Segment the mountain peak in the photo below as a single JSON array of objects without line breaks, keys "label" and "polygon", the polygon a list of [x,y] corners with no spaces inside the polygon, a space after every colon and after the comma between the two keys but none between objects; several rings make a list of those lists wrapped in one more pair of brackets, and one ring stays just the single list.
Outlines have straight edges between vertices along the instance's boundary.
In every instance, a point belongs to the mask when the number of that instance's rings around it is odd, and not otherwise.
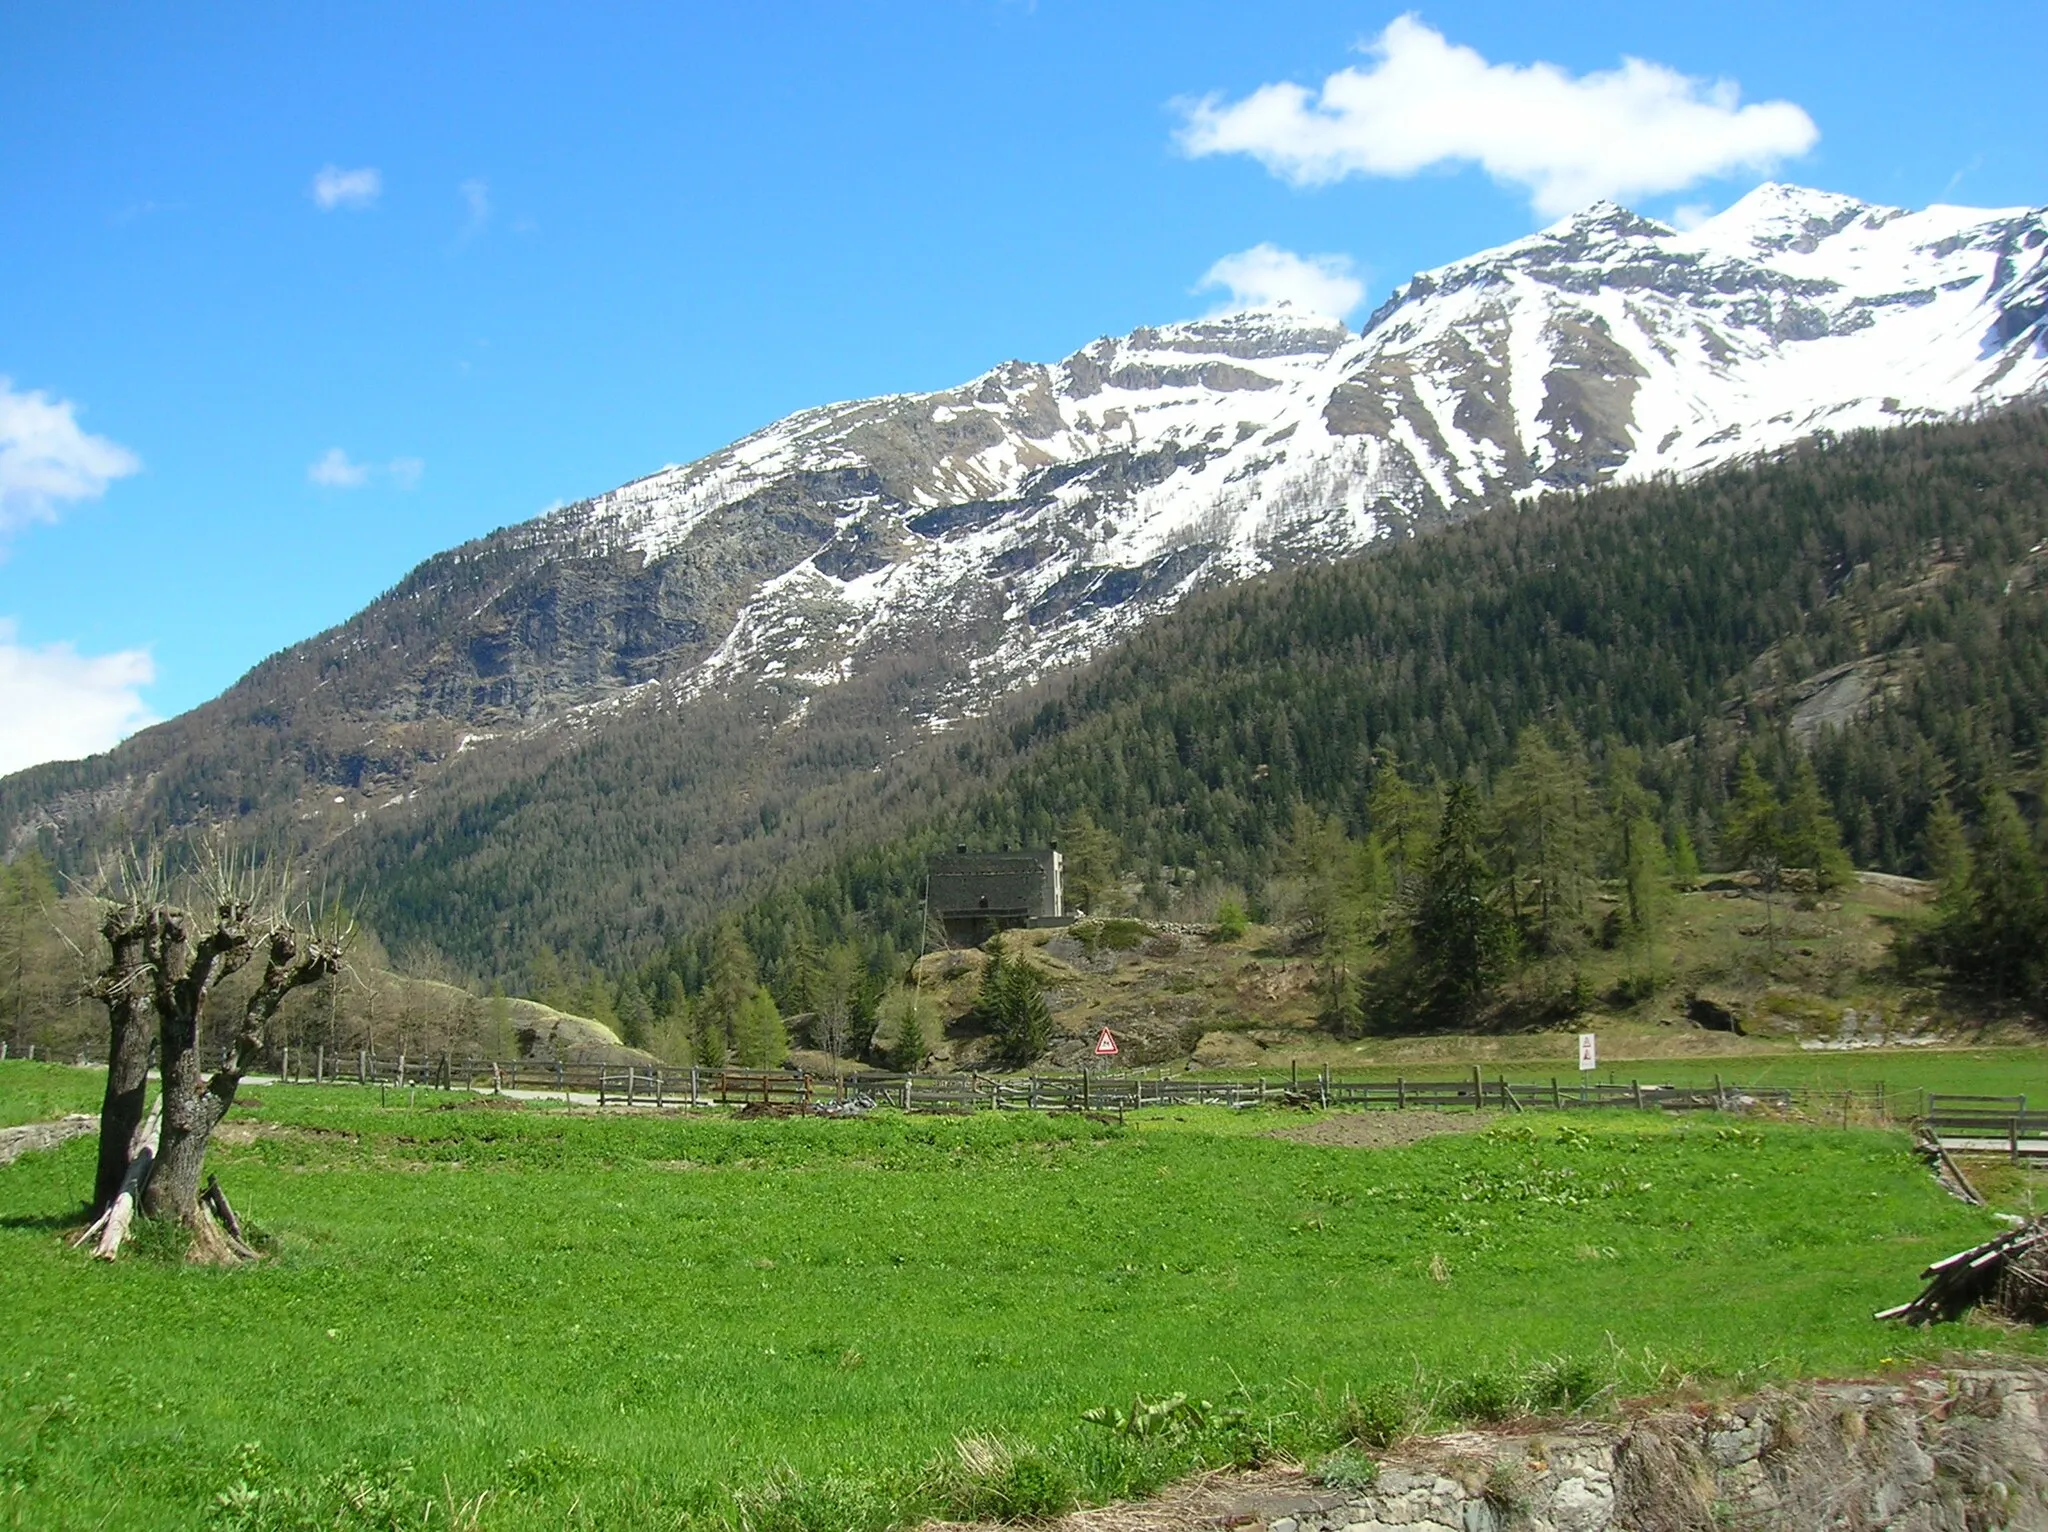
[{"label": "mountain peak", "polygon": [[1690,232],[1694,241],[1726,252],[1768,256],[1789,251],[1802,254],[1812,253],[1820,244],[1862,219],[1875,227],[1905,214],[1899,209],[1870,204],[1846,195],[1779,182],[1764,182]]}]

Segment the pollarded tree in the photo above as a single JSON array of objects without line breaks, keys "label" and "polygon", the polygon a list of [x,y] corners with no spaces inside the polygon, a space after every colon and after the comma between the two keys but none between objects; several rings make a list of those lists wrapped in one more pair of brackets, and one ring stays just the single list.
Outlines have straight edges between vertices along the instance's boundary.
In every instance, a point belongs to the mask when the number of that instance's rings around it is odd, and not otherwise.
[{"label": "pollarded tree", "polygon": [[[204,1251],[215,1225],[199,1209],[200,1178],[211,1134],[231,1107],[243,1075],[264,1055],[267,1027],[287,995],[338,970],[341,954],[340,941],[306,936],[282,919],[253,922],[248,903],[230,900],[217,904],[210,919],[196,919],[183,909],[159,907],[153,911],[146,943],[158,1015],[163,1121],[156,1159],[142,1202],[146,1217],[177,1220],[193,1232],[196,1244]],[[208,1076],[200,1062],[198,1042],[205,1009],[219,981],[260,955],[265,965],[262,979],[247,1000],[226,1062]]]},{"label": "pollarded tree", "polygon": [[103,1098],[97,1174],[93,1202],[95,1212],[103,1212],[114,1202],[129,1168],[143,1122],[150,1063],[156,1036],[154,994],[146,947],[150,919],[147,906],[133,897],[109,906],[100,929],[110,953],[105,969],[87,986],[90,995],[105,1004],[109,1021],[108,1070]]},{"label": "pollarded tree", "polygon": [[[225,1219],[225,1229],[202,1202],[201,1177],[211,1134],[230,1109],[244,1075],[266,1051],[268,1026],[288,994],[338,972],[347,932],[307,935],[279,911],[255,917],[251,900],[233,889],[235,871],[217,858],[210,867],[211,913],[199,916],[169,901],[152,875],[130,879],[126,898],[110,907],[101,929],[108,945],[107,963],[91,990],[109,1009],[110,1065],[95,1191],[100,1216],[82,1238],[99,1235],[95,1254],[113,1257],[135,1213],[180,1224],[190,1233],[194,1255],[220,1261],[254,1254],[240,1243],[225,1197],[212,1188],[206,1195]],[[263,977],[246,999],[226,1061],[209,1075],[200,1062],[199,1045],[208,1009],[221,981],[260,956]],[[147,1073],[149,1024],[153,1019],[161,1083],[155,1131],[139,1123]]]}]

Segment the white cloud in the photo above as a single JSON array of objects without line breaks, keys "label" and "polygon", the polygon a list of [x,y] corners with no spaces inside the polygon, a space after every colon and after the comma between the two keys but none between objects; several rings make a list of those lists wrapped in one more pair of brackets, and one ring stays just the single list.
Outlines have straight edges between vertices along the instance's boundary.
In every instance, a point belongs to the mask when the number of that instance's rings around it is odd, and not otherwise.
[{"label": "white cloud", "polygon": [[1672,226],[1682,231],[1687,231],[1697,228],[1713,216],[1714,210],[1710,204],[1699,202],[1687,202],[1679,205],[1673,209],[1669,220]]},{"label": "white cloud", "polygon": [[490,220],[492,207],[488,183],[479,177],[462,181],[458,189],[467,211],[467,218],[460,237],[466,240],[482,233]]},{"label": "white cloud", "polygon": [[1225,312],[1287,304],[1310,312],[1340,318],[1358,306],[1365,294],[1364,282],[1354,274],[1350,258],[1340,255],[1301,256],[1266,242],[1221,258],[1210,267],[1195,290],[1226,289],[1229,297],[1216,311]]},{"label": "white cloud", "polygon": [[316,173],[311,186],[311,195],[317,206],[324,211],[344,210],[357,211],[365,210],[374,205],[381,195],[382,184],[380,171],[372,167],[345,169],[329,164]]},{"label": "white cloud", "polygon": [[85,432],[78,426],[71,401],[53,400],[41,391],[14,392],[10,379],[0,375],[0,538],[30,523],[55,521],[64,502],[98,498],[112,480],[135,474],[142,466],[135,454],[111,440]]},{"label": "white cloud", "polygon": [[322,487],[348,489],[360,487],[367,482],[371,471],[368,465],[352,462],[343,449],[337,447],[330,449],[308,467],[307,474],[309,481]]},{"label": "white cloud", "polygon": [[1813,146],[1819,131],[1805,111],[1787,100],[1741,105],[1736,84],[1688,77],[1662,64],[1626,57],[1618,69],[1574,76],[1555,64],[1492,64],[1470,47],[1455,46],[1412,14],[1399,17],[1365,47],[1373,62],[1332,73],[1317,91],[1289,82],[1266,84],[1236,102],[1214,96],[1186,104],[1179,144],[1190,155],[1244,153],[1297,186],[1329,184],[1351,175],[1410,177],[1432,167],[1477,164],[1498,181],[1525,189],[1540,214],[1556,217],[1602,197],[1626,199],[1682,190],[1707,177],[1743,170],[1762,171]]},{"label": "white cloud", "polygon": [[95,657],[79,655],[69,642],[35,646],[18,643],[15,620],[0,617],[0,714],[9,724],[0,734],[0,775],[47,761],[76,759],[108,749],[133,732],[157,721],[137,690],[155,680],[155,664],[146,650],[128,650]]},{"label": "white cloud", "polygon": [[307,467],[307,477],[310,482],[323,488],[354,489],[368,485],[374,477],[386,479],[396,490],[409,491],[417,488],[424,473],[424,460],[411,456],[398,457],[381,466],[353,461],[344,449],[335,447],[329,449]]}]

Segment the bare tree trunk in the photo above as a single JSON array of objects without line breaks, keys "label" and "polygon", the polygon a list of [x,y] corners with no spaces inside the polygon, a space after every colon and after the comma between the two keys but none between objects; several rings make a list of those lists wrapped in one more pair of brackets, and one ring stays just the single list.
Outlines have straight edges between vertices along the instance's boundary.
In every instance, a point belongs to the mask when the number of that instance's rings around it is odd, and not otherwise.
[{"label": "bare tree trunk", "polygon": [[[266,960],[264,978],[247,1003],[229,1062],[205,1079],[197,1055],[198,1012],[210,983],[178,984],[162,1014],[164,1098],[166,1105],[156,1167],[146,1195],[145,1210],[151,1217],[176,1219],[203,1236],[213,1227],[200,1208],[201,1177],[210,1134],[232,1105],[243,1074],[261,1057],[266,1027],[290,991],[322,979],[339,968],[339,944],[301,937],[288,926],[278,925],[262,938]],[[199,976],[211,944],[224,954],[240,951],[234,966],[246,960],[254,945],[224,907],[222,923],[206,938],[193,959],[191,973]]]},{"label": "bare tree trunk", "polygon": [[102,929],[112,955],[106,969],[88,990],[106,1005],[109,1021],[109,1065],[100,1121],[99,1153],[93,1203],[96,1212],[109,1208],[119,1192],[133,1157],[133,1142],[143,1119],[151,1048],[154,1041],[154,994],[147,963],[147,916],[141,907],[132,902],[107,913]]},{"label": "bare tree trunk", "polygon": [[97,1237],[93,1253],[95,1258],[109,1260],[115,1258],[133,1220],[154,1164],[153,1140],[159,1130],[162,1106],[161,1097],[149,1118],[137,1127],[131,1140],[133,1150],[115,1194],[99,1217],[73,1241],[75,1246]]},{"label": "bare tree trunk", "polygon": [[223,902],[217,909],[213,929],[194,942],[191,917],[182,910],[160,908],[152,911],[150,949],[160,1034],[163,1117],[154,1170],[144,1194],[143,1210],[150,1218],[172,1218],[195,1230],[201,1225],[198,1205],[199,1177],[208,1138],[223,1109],[208,1096],[197,1052],[199,1022],[214,984],[246,963],[254,949],[246,927],[247,905]]}]

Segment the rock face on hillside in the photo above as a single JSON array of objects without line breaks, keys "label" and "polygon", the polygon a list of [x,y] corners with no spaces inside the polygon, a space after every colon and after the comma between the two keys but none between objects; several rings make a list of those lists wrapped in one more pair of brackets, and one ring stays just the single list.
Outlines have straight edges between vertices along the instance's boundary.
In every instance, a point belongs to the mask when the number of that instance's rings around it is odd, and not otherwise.
[{"label": "rock face on hillside", "polygon": [[111,814],[143,827],[252,813],[284,791],[301,795],[295,815],[337,833],[403,796],[456,754],[562,726],[602,728],[611,710],[746,693],[769,726],[794,719],[837,682],[902,666],[916,673],[886,697],[907,726],[941,727],[1028,678],[1094,653],[1200,584],[1354,551],[1522,494],[1704,467],[1813,434],[1958,414],[2048,389],[2048,210],[1891,209],[1773,184],[1686,233],[1603,203],[1520,241],[1412,278],[1355,335],[1336,322],[1280,309],[1139,330],[1050,364],[1010,362],[956,389],[826,406],[789,417],[728,448],[436,556],[352,621],[265,662],[215,704],[140,736],[90,768],[41,768],[0,787],[0,836]]}]

